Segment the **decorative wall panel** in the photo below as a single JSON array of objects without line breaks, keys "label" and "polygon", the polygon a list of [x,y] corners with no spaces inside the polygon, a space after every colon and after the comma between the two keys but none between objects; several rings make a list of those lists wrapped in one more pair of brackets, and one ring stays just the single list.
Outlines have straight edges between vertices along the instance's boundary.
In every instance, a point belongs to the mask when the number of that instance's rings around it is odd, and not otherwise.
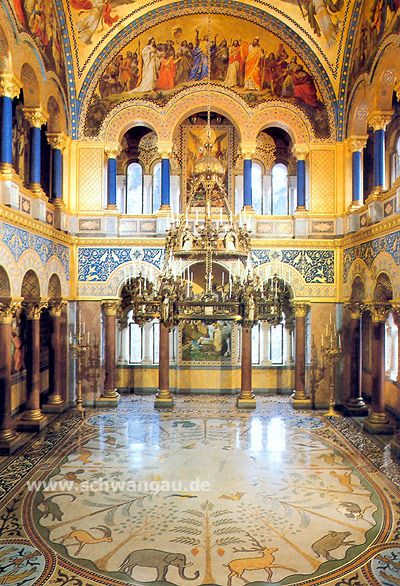
[{"label": "decorative wall panel", "polygon": [[80,211],[100,211],[103,206],[103,187],[104,165],[104,154],[102,148],[81,148],[79,151],[79,163],[78,167],[79,171],[79,196],[78,198]]},{"label": "decorative wall panel", "polygon": [[310,173],[311,183],[310,187],[311,199],[311,211],[314,213],[325,213],[323,214],[335,213],[335,189],[336,185],[335,166],[335,151],[330,149],[322,149],[317,151],[312,151],[310,155]]}]

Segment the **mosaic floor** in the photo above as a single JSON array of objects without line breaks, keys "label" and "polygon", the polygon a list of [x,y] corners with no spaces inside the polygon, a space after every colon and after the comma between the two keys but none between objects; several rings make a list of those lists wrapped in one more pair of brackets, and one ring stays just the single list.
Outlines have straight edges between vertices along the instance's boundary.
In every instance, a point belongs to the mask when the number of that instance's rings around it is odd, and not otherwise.
[{"label": "mosaic floor", "polygon": [[63,416],[20,454],[0,461],[0,584],[27,585],[81,586],[161,583],[233,586],[244,584],[323,584],[356,586],[364,584],[400,585],[400,468],[391,459],[389,451],[362,434],[358,425],[347,419],[328,421],[314,412],[294,412],[284,398],[259,398],[257,411],[250,413],[237,412],[232,397],[177,397],[174,409],[163,413],[154,412],[151,397],[125,397],[118,410],[109,412],[92,409],[83,423],[72,413]]}]

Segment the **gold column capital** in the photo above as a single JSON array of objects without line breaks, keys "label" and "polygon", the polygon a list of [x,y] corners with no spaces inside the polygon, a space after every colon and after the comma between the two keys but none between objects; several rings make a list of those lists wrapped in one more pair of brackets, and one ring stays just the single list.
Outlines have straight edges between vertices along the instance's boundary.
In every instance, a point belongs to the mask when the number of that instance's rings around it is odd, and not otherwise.
[{"label": "gold column capital", "polygon": [[38,320],[40,319],[41,313],[48,305],[47,301],[43,301],[39,300],[40,301],[30,301],[22,303],[24,308],[25,308],[27,319],[31,321]]},{"label": "gold column capital", "polygon": [[374,111],[369,115],[367,120],[368,126],[372,128],[374,131],[381,130],[385,130],[387,125],[390,121],[392,119],[393,113],[392,111]]},{"label": "gold column capital", "polygon": [[67,142],[67,136],[62,132],[47,132],[46,134],[48,142],[53,149],[58,149],[62,151],[65,149]]},{"label": "gold column capital", "polygon": [[292,149],[292,152],[294,156],[297,160],[305,160],[308,155],[310,151],[310,148],[308,144],[295,144]]},{"label": "gold column capital", "polygon": [[310,308],[310,303],[306,302],[294,302],[293,304],[294,310],[294,314],[296,318],[305,318]]},{"label": "gold column capital", "polygon": [[121,147],[119,143],[112,143],[105,145],[104,150],[104,151],[107,157],[112,159],[116,159],[117,157],[121,152]]},{"label": "gold column capital", "polygon": [[0,97],[8,97],[12,99],[19,96],[22,85],[18,78],[14,75],[10,73],[2,73],[0,76]]},{"label": "gold column capital", "polygon": [[252,159],[254,156],[257,148],[257,144],[255,143],[241,143],[240,148],[243,159]]},{"label": "gold column capital", "polygon": [[368,306],[368,311],[370,312],[373,323],[383,323],[386,321],[389,314],[392,308],[390,303],[378,302],[372,304]]},{"label": "gold column capital", "polygon": [[67,301],[64,299],[59,299],[55,300],[50,300],[48,304],[49,310],[49,314],[51,318],[56,318],[61,316],[63,308],[66,306]]},{"label": "gold column capital", "polygon": [[24,107],[22,110],[25,118],[29,123],[31,127],[41,128],[42,125],[46,124],[48,119],[48,115],[42,108],[38,107]]},{"label": "gold column capital", "polygon": [[169,159],[172,157],[173,149],[173,143],[167,142],[158,141],[157,148],[159,156],[163,159]]},{"label": "gold column capital", "polygon": [[103,309],[106,316],[117,316],[117,314],[119,310],[120,305],[120,301],[118,300],[101,300],[101,305]]},{"label": "gold column capital", "polygon": [[349,303],[345,304],[345,308],[349,311],[351,320],[357,320],[361,319],[364,308],[364,305],[358,302],[350,301]]},{"label": "gold column capital", "polygon": [[347,138],[346,145],[348,151],[352,153],[355,152],[360,152],[365,148],[368,136],[351,136]]},{"label": "gold column capital", "polygon": [[11,323],[16,311],[21,307],[21,301],[14,301],[11,299],[7,301],[0,301],[0,324],[9,324]]}]

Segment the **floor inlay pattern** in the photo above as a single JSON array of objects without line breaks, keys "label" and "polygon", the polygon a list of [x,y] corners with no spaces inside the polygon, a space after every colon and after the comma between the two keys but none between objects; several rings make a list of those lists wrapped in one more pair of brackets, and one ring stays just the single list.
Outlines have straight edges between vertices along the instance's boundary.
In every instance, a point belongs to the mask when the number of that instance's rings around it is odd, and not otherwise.
[{"label": "floor inlay pattern", "polygon": [[400,585],[400,511],[399,468],[388,454],[363,434],[351,420],[328,421],[314,411],[294,412],[286,400],[279,397],[258,398],[258,408],[254,413],[238,412],[231,397],[178,397],[173,409],[160,413],[154,411],[151,397],[127,396],[116,411],[91,410],[83,423],[72,413],[61,418],[21,454],[1,462],[0,559],[0,584],[41,584],[81,586],[161,583],[236,586],[243,583],[354,586],[365,584]]}]

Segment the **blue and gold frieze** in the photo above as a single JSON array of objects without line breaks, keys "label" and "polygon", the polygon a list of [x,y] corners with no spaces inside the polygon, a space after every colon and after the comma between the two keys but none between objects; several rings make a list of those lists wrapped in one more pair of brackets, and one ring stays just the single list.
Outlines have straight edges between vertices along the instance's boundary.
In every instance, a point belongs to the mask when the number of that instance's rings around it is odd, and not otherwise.
[{"label": "blue and gold frieze", "polygon": [[358,258],[364,261],[369,270],[377,256],[382,252],[386,252],[391,255],[397,265],[400,265],[400,232],[398,231],[391,234],[388,234],[367,242],[353,246],[344,250],[343,258],[344,266],[343,278],[345,282],[347,281],[350,269],[353,262]]},{"label": "blue and gold frieze", "polygon": [[253,262],[256,267],[266,263],[273,262],[279,262],[289,265],[299,272],[307,284],[313,284],[320,283],[333,284],[335,280],[335,254],[333,250],[310,249],[305,250],[293,249],[261,249],[257,250],[253,250]]},{"label": "blue and gold frieze", "polygon": [[119,247],[95,247],[91,248],[87,247],[80,247],[78,250],[78,280],[81,282],[106,282],[114,270],[122,265],[136,261],[142,261],[154,265],[157,269],[161,269],[161,265],[164,257],[164,249],[158,248],[141,248]]},{"label": "blue and gold frieze", "polygon": [[69,247],[51,240],[10,224],[0,222],[0,241],[8,247],[17,263],[24,252],[31,250],[35,251],[38,255],[43,265],[46,266],[51,257],[55,257],[60,261],[64,269],[66,280],[69,280],[70,268],[70,262]]}]

